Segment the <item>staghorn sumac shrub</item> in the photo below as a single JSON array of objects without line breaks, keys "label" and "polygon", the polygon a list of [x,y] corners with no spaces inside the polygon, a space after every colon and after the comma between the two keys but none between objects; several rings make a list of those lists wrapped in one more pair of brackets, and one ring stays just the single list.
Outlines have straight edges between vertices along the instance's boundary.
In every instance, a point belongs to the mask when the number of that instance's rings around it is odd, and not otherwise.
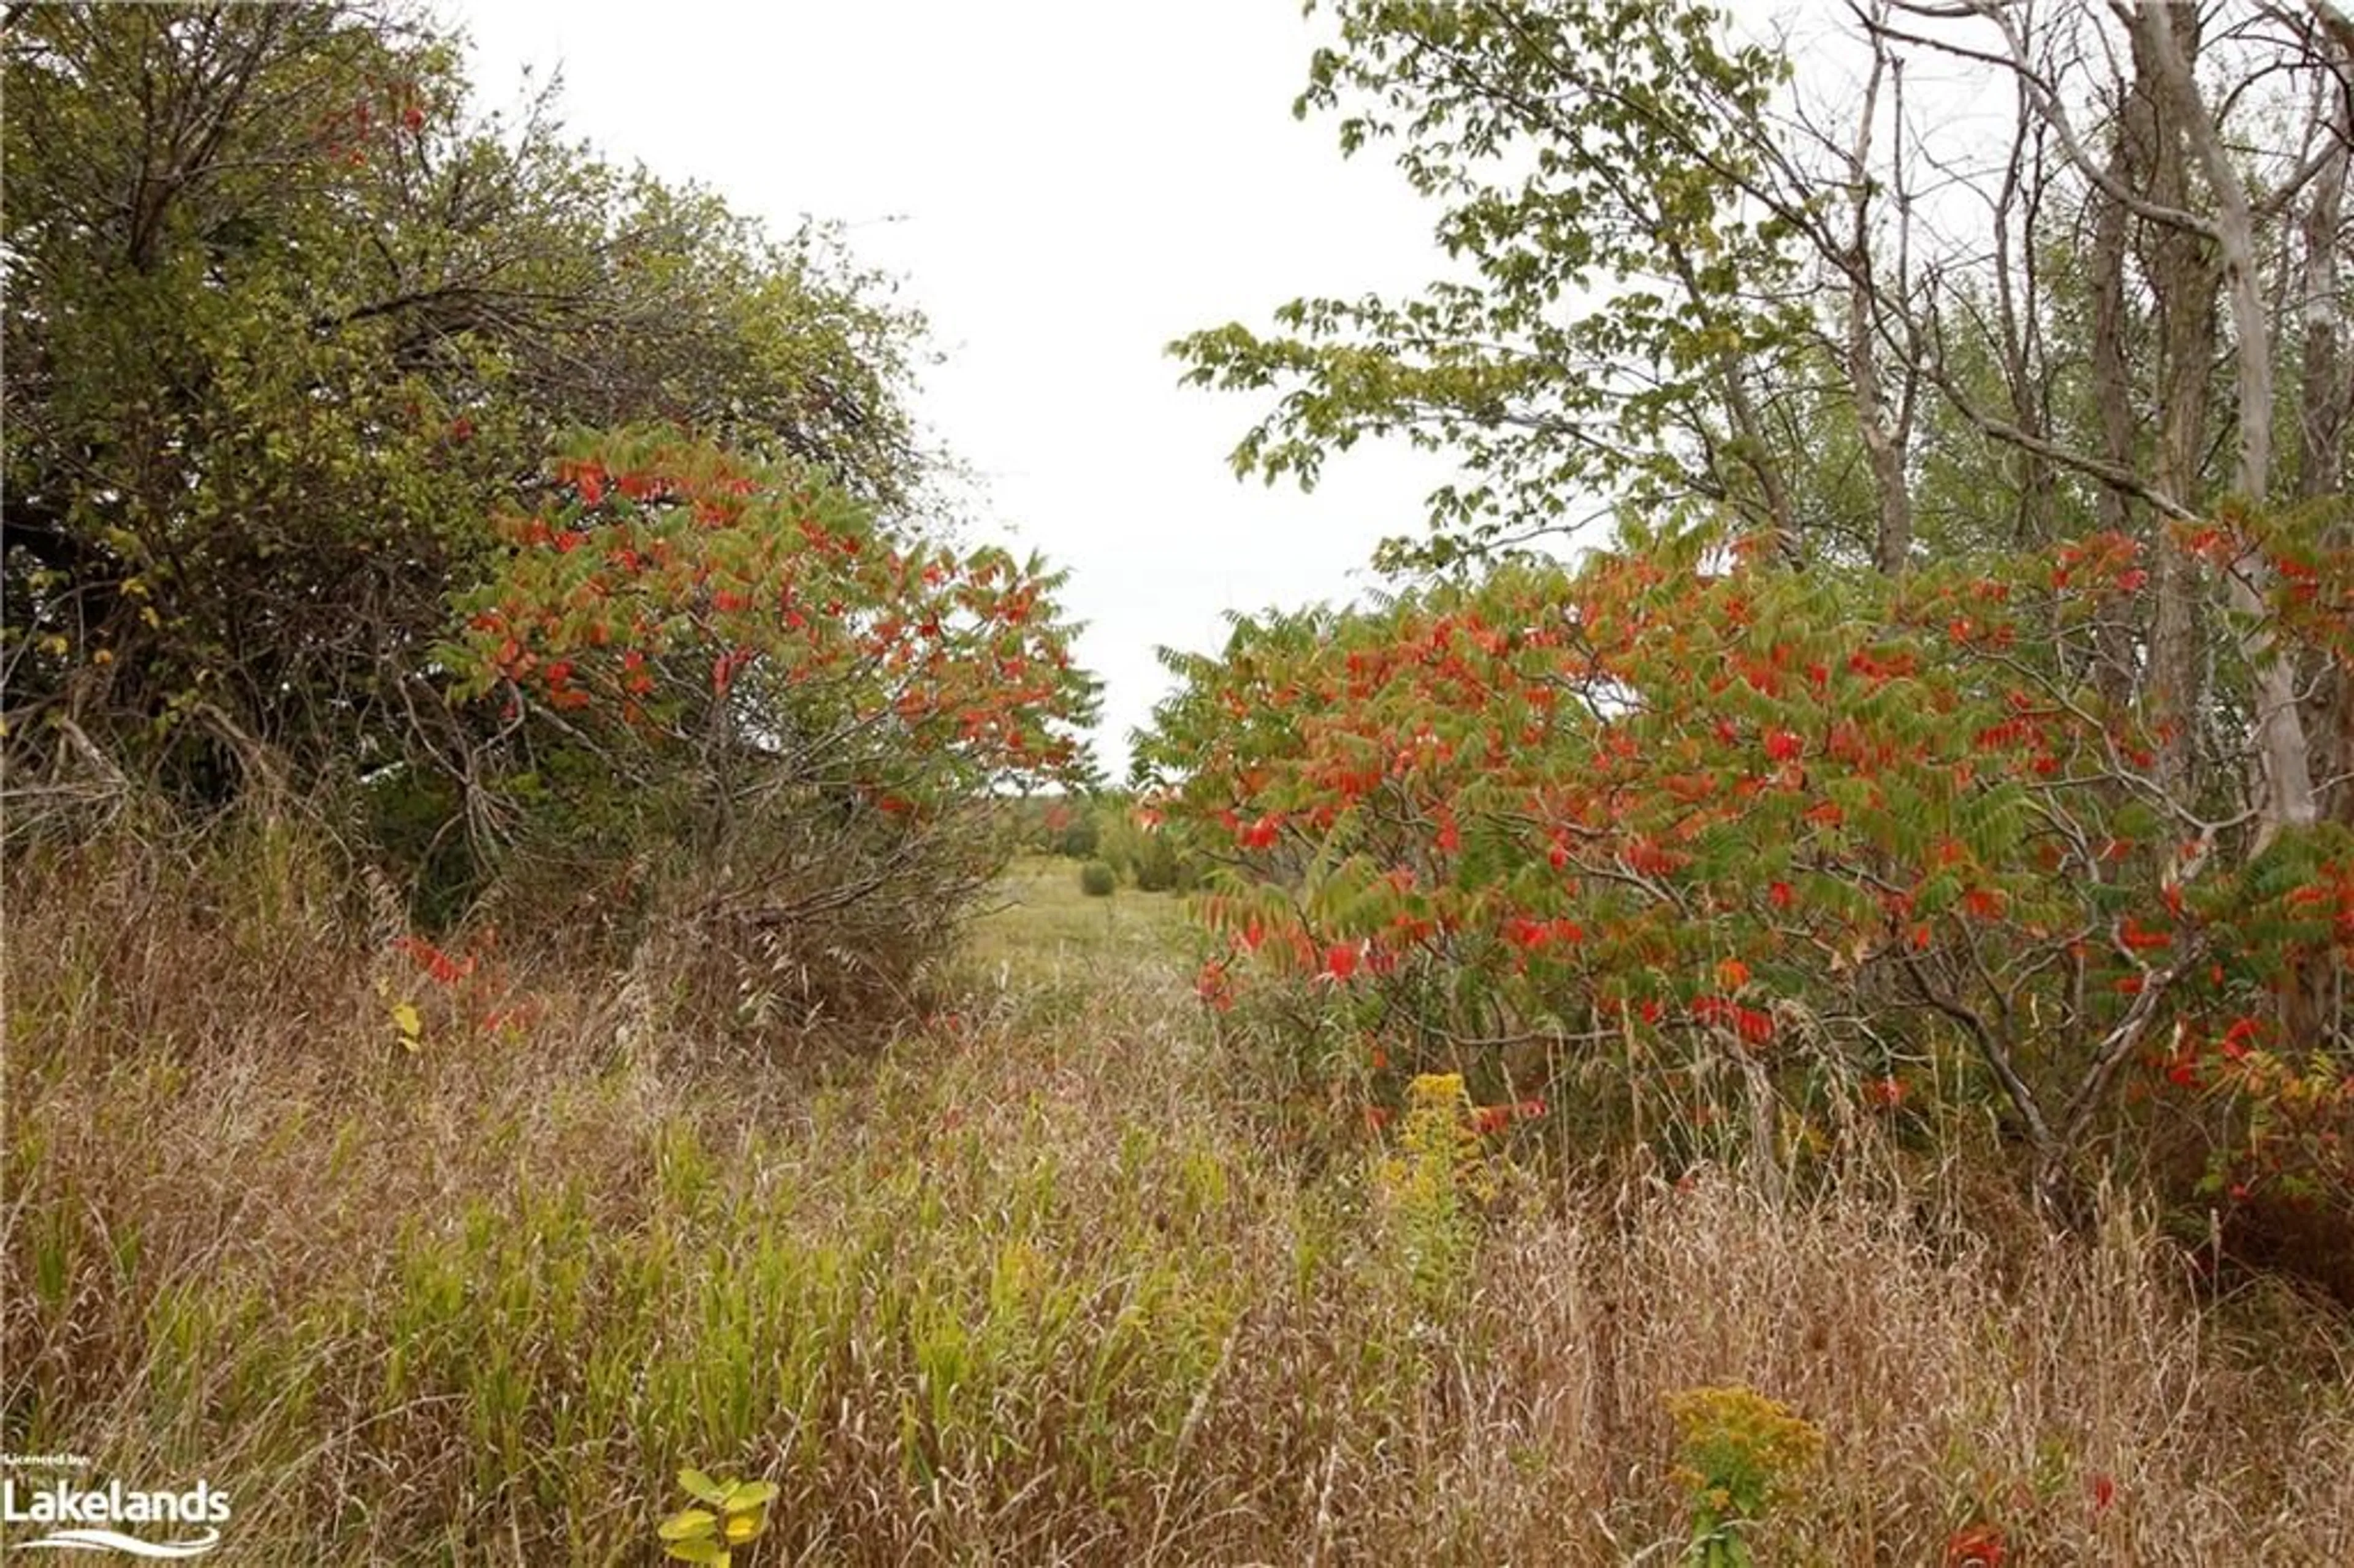
[{"label": "staghorn sumac shrub", "polygon": [[756,1020],[869,1014],[902,1004],[923,963],[949,940],[959,909],[1000,867],[1012,837],[1001,791],[1079,779],[1086,765],[1073,731],[1092,715],[1094,683],[1074,667],[1054,597],[1060,577],[994,548],[957,551],[892,529],[809,467],[757,461],[671,431],[578,435],[561,447],[540,507],[498,524],[510,547],[493,577],[460,601],[462,634],[443,652],[463,699],[495,704],[504,723],[473,815],[505,848],[501,865],[510,903],[581,938],[658,943],[664,984]]},{"label": "staghorn sumac shrub", "polygon": [[[1777,1166],[1852,1118],[1882,1117],[1922,1137],[1973,1120],[2026,1146],[2042,1192],[2062,1203],[2093,1174],[2108,1135],[2187,1118],[2217,1137],[2219,1180],[2246,1191],[2246,1161],[2295,1151],[2308,1197],[2343,1206],[2354,1183],[2313,1122],[2341,1113],[2353,1062],[2342,983],[2316,1008],[2312,976],[2341,975],[2354,942],[2354,836],[2337,826],[2259,821],[2238,758],[2187,794],[2156,773],[2160,736],[2104,663],[2126,648],[2144,569],[2133,542],[2114,535],[1903,579],[1787,567],[1696,534],[1636,540],[1576,569],[1523,561],[1368,608],[1240,619],[1222,655],[1172,658],[1182,683],[1144,741],[1145,820],[1222,864],[1198,910],[1220,944],[1202,987],[1215,1006],[1257,1001],[1304,1042],[1356,1042],[1358,1077],[1388,1097],[1415,1072],[1465,1069],[1483,1094],[1554,1079],[1554,1104],[1691,1153],[1750,1153]],[[2344,659],[2342,620],[2278,614],[2285,656]],[[2339,559],[2283,579],[2342,596],[2354,576]]]}]

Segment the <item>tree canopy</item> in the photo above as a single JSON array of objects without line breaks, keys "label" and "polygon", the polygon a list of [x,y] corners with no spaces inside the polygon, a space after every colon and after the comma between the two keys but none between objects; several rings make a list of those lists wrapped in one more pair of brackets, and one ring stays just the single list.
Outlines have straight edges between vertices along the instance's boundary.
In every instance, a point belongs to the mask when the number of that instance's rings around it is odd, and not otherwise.
[{"label": "tree canopy", "polygon": [[315,772],[450,758],[457,747],[423,656],[446,618],[448,593],[479,577],[497,550],[491,517],[537,494],[546,443],[564,430],[660,419],[764,454],[811,461],[865,504],[903,510],[926,482],[903,400],[918,323],[817,228],[776,239],[714,196],[616,165],[565,138],[547,93],[513,121],[474,114],[451,42],[402,16],[354,5],[223,6],[26,7],[6,39],[8,720],[15,746],[45,745],[54,717],[200,797],[233,789],[231,757],[249,741]]}]

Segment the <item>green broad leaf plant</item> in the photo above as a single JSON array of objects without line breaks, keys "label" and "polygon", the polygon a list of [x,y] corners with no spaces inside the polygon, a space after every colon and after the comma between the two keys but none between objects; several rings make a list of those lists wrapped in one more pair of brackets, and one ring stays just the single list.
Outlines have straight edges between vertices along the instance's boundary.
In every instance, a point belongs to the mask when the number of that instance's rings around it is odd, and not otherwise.
[{"label": "green broad leaf plant", "polygon": [[756,1540],[767,1528],[769,1508],[779,1493],[774,1482],[716,1479],[692,1467],[679,1472],[679,1485],[696,1499],[695,1504],[664,1518],[657,1530],[666,1555],[671,1559],[726,1568],[733,1560],[733,1551]]}]

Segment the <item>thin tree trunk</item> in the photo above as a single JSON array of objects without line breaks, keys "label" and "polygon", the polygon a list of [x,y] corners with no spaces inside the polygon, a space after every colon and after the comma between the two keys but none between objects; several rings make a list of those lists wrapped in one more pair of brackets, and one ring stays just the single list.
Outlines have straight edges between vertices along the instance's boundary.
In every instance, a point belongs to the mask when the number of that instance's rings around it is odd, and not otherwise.
[{"label": "thin tree trunk", "polygon": [[[2337,75],[2322,88],[2314,131],[2335,152],[2316,175],[2298,233],[2304,252],[2300,285],[2301,361],[2296,497],[2312,503],[2344,492],[2346,447],[2354,387],[2343,364],[2346,326],[2339,255],[2349,163],[2354,155],[2354,26],[2338,17],[2326,48]],[[2323,672],[2315,696],[2316,749],[2329,783],[2316,804],[2324,820],[2354,824],[2354,671],[2333,662]],[[2294,1038],[2324,1039],[2342,1020],[2342,979],[2327,955],[2317,955],[2298,977],[2283,1022]],[[2330,528],[2330,544],[2342,548],[2354,530],[2342,519]]]},{"label": "thin tree trunk", "polygon": [[1903,443],[1885,397],[1876,343],[1878,303],[1872,263],[1871,206],[1874,185],[1871,174],[1872,140],[1882,80],[1895,66],[1881,36],[1875,31],[1872,65],[1849,157],[1848,180],[1852,192],[1851,222],[1844,269],[1847,273],[1847,367],[1860,431],[1874,486],[1878,510],[1873,564],[1884,576],[1900,576],[1908,567],[1914,530]]},{"label": "thin tree trunk", "polygon": [[[2159,422],[2153,461],[2154,489],[2188,508],[2200,505],[2211,365],[2217,351],[2216,270],[2200,233],[2155,221],[2146,225],[2148,236],[2144,268],[2155,302]],[[2196,565],[2161,527],[2153,541],[2152,586],[2154,606],[2143,696],[2159,742],[2156,748],[2158,783],[2171,798],[2187,801],[2192,792],[2192,745],[2204,696],[2198,615],[2199,577]],[[2147,197],[2162,207],[2182,209],[2190,205],[2190,184],[2177,98],[2164,83],[2165,57],[2149,39],[2161,36],[2179,58],[2176,30],[2188,30],[2195,51],[2198,16],[2190,8],[2152,5],[2137,16],[2132,38],[2136,79],[2126,108],[2126,135],[2137,143],[2134,161],[2146,172]]]},{"label": "thin tree trunk", "polygon": [[[2354,121],[2347,90],[2328,90],[2329,110],[2320,117],[2319,134],[2334,143],[2338,153],[2317,175],[2299,231],[2304,252],[2301,283],[2302,365],[2296,497],[2310,502],[2343,492],[2349,410],[2354,392],[2345,359],[2346,325],[2339,255]],[[2321,683],[2317,706],[2320,751],[2327,773],[2337,779],[2319,805],[2327,819],[2354,826],[2354,784],[2343,777],[2354,771],[2354,675],[2334,666]],[[2354,39],[2335,49],[2339,70],[2354,69]],[[2343,548],[2351,531],[2342,521],[2332,529],[2333,543]]]},{"label": "thin tree trunk", "polygon": [[[2253,217],[2248,193],[2200,95],[2190,62],[2196,56],[2196,8],[2149,5],[2131,12],[2137,59],[2147,58],[2158,85],[2210,188],[2215,214],[2212,231],[2233,327],[2233,380],[2238,407],[2233,488],[2249,507],[2263,508],[2271,500],[2271,456],[2274,430],[2272,337],[2255,256]],[[2260,846],[2285,828],[2310,824],[2317,819],[2309,744],[2296,700],[2294,667],[2277,655],[2265,620],[2264,591],[2269,573],[2252,558],[2226,576],[2227,600],[2248,629],[2240,635],[2241,650],[2255,676],[2255,746],[2262,779],[2257,842]]]},{"label": "thin tree trunk", "polygon": [[[2018,474],[2018,497],[2014,540],[2020,548],[2038,549],[2051,542],[2057,490],[2052,462],[2036,448],[2048,443],[2052,433],[2047,396],[2039,375],[2040,304],[2035,240],[2046,186],[2031,104],[2022,90],[2003,185],[1994,205],[1994,276],[1999,348],[2013,422],[2032,441],[2012,449]],[[2015,240],[2013,213],[2020,215],[2024,243]],[[2031,144],[2034,152],[2032,175],[2026,171]]]},{"label": "thin tree trunk", "polygon": [[[2091,269],[2094,311],[2090,359],[2104,460],[2119,471],[2134,471],[2135,421],[2126,337],[2129,321],[2125,275],[2128,216],[2122,203],[2095,188],[2089,197],[2094,211]],[[2130,697],[2135,654],[2131,630],[2121,618],[2105,618],[2099,628],[2096,684],[2112,711],[2122,711]],[[2102,531],[2139,537],[2131,496],[2114,485],[2103,485],[2095,494],[2096,518]],[[2133,185],[2133,138],[2121,128],[2112,150],[2110,170],[2118,184]],[[2152,538],[2152,545],[2164,548],[2163,538]]]}]

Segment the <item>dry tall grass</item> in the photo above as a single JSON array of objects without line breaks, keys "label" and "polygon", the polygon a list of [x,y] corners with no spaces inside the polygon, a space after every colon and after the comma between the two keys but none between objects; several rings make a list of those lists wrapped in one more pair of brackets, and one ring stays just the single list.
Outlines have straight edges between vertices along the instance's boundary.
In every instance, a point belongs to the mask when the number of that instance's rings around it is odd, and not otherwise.
[{"label": "dry tall grass", "polygon": [[1753,1537],[1762,1562],[1934,1563],[1967,1524],[1999,1527],[2015,1563],[2337,1563],[2354,1561],[2354,1343],[2344,1322],[2283,1293],[2201,1307],[2148,1221],[2123,1200],[2091,1240],[2044,1237],[1955,1178],[1879,1167],[1814,1198],[1770,1201],[1728,1174],[1525,1191],[1511,1213],[1483,1216],[1453,1278],[1429,1287],[1358,1157],[1301,1171],[1257,1104],[1249,1044],[1209,1031],[1171,961],[1157,903],[1081,906],[1068,869],[979,936],[962,1007],[874,1060],[743,1063],[667,1033],[645,978],[514,970],[503,983],[537,1008],[522,1032],[427,995],[420,1049],[406,1050],[388,1008],[421,983],[291,842],[176,862],[117,847],[10,873],[1,1437],[10,1451],[80,1451],[134,1486],[209,1479],[235,1499],[225,1563],[647,1562],[683,1463],[775,1479],[783,1492],[752,1562],[1675,1563],[1690,1535],[1662,1396],[1696,1384],[1750,1383],[1820,1426],[1824,1456]]}]

